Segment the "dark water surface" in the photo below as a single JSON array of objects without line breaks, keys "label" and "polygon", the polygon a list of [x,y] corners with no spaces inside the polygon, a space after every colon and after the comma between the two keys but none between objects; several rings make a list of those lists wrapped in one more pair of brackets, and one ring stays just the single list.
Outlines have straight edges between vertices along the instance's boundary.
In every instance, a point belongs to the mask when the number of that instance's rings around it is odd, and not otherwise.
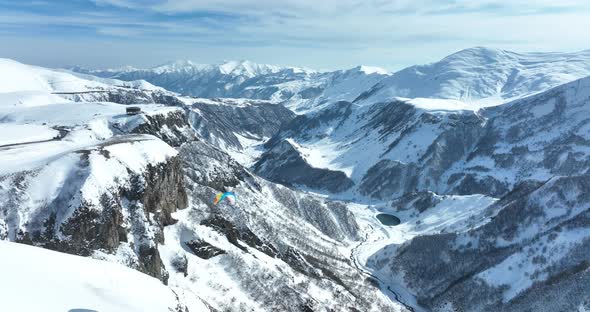
[{"label": "dark water surface", "polygon": [[387,214],[379,214],[375,217],[383,224],[389,226],[394,226],[399,225],[401,221],[400,220],[399,218],[393,215]]}]

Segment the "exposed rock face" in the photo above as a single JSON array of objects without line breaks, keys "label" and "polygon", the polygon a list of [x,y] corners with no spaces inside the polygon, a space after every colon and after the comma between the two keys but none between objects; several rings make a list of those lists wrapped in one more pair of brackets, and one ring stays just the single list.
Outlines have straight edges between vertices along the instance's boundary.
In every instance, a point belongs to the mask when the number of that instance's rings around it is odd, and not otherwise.
[{"label": "exposed rock face", "polygon": [[301,196],[291,190],[291,189],[274,185],[269,185],[273,195],[277,200],[299,217],[313,225],[328,236],[340,240],[347,238],[354,239],[359,239],[358,226],[353,215],[343,203],[328,201],[324,202],[313,197]]},{"label": "exposed rock face", "polygon": [[262,240],[247,227],[238,228],[236,225],[219,215],[214,215],[211,217],[200,222],[201,224],[212,228],[225,236],[229,242],[244,252],[248,252],[248,249],[240,242],[242,242],[251,247],[266,254],[271,257],[276,257],[278,253],[277,249],[269,242]]},{"label": "exposed rock face", "polygon": [[[108,152],[97,150],[78,153],[79,163],[70,173],[70,177],[59,190],[57,196],[42,207],[35,206],[35,202],[28,201],[27,195],[38,172],[21,172],[1,177],[2,182],[14,181],[9,189],[1,189],[6,198],[12,198],[11,202],[6,202],[0,214],[3,228],[8,228],[6,238],[11,240],[78,255],[99,257],[121,251],[130,253],[128,259],[130,266],[166,282],[167,273],[162,264],[157,247],[164,239],[162,232],[164,226],[175,223],[170,214],[187,206],[187,197],[184,187],[184,178],[179,159],[173,156],[163,163],[148,164],[145,171],[139,174],[130,170],[123,176],[104,176],[120,182],[114,187],[92,189],[92,194],[99,194],[99,201],[88,197],[80,190],[86,190],[95,183],[89,180],[89,176],[95,174],[92,170],[99,162],[112,160]],[[39,212],[25,217],[18,214],[21,209],[33,209]]]},{"label": "exposed rock face", "polygon": [[[451,307],[456,310],[483,311],[520,311],[525,307],[537,306],[541,311],[564,310],[575,310],[589,301],[590,295],[588,287],[580,285],[579,281],[588,279],[589,274],[588,253],[590,249],[590,199],[589,195],[590,175],[558,177],[545,182],[524,182],[487,209],[488,222],[465,233],[452,233],[417,237],[407,244],[400,247],[393,258],[387,262],[393,272],[403,272],[405,282],[416,294],[421,304],[436,311]],[[554,295],[561,286],[565,291],[566,297],[556,299]],[[373,255],[376,261],[389,247]],[[518,285],[510,283],[511,279],[522,280]]]},{"label": "exposed rock face", "polygon": [[[225,191],[238,185],[245,180],[253,176],[228,155],[213,146],[201,141],[183,145],[180,152],[184,170],[187,178],[196,184],[206,186],[216,190]],[[189,168],[194,170],[186,170]],[[192,186],[188,185],[189,189]],[[253,187],[260,187],[255,185]]]},{"label": "exposed rock face", "polygon": [[413,164],[404,164],[400,162],[384,159],[373,166],[368,170],[361,183],[359,190],[362,194],[381,199],[385,199],[416,190],[418,186],[418,168]]},{"label": "exposed rock face", "polygon": [[239,150],[244,149],[237,135],[252,140],[262,141],[275,135],[283,125],[291,121],[295,116],[295,114],[281,105],[273,104],[267,102],[253,101],[237,102],[227,99],[221,100],[211,100],[207,102],[196,102],[191,106],[190,117],[191,124],[197,132],[205,141],[221,147],[226,146],[233,147]]},{"label": "exposed rock face", "polygon": [[414,209],[420,213],[421,213],[434,206],[438,204],[441,200],[441,196],[436,195],[432,192],[415,192],[407,193],[403,196],[398,198],[391,202],[390,206],[398,211],[403,211],[410,210]]},{"label": "exposed rock face", "polygon": [[319,168],[315,168],[308,164],[297,149],[287,141],[282,141],[263,154],[260,159],[253,167],[254,171],[260,175],[272,181],[289,185],[304,185],[315,189],[326,190],[335,193],[349,189],[354,183],[342,172]]},{"label": "exposed rock face", "polygon": [[5,221],[0,219],[0,240],[6,240],[8,237],[8,229],[6,224]]},{"label": "exposed rock face", "polygon": [[[473,112],[452,112],[441,114],[437,112],[423,111],[403,102],[393,102],[386,104],[376,105],[368,111],[369,122],[362,127],[367,130],[377,131],[384,142],[390,142],[382,153],[383,159],[370,167],[364,175],[359,185],[359,191],[363,194],[382,199],[390,199],[417,190],[423,191],[432,190],[442,193],[474,194],[468,192],[464,193],[448,186],[446,175],[453,170],[457,163],[462,161],[478,142],[484,132],[485,120]],[[430,136],[429,140],[421,140],[419,136]],[[490,194],[493,190],[488,189],[484,194]],[[415,154],[410,154],[411,150],[415,150]]]},{"label": "exposed rock face", "polygon": [[184,176],[180,161],[176,156],[166,162],[148,166],[146,171],[142,177],[136,177],[131,181],[136,181],[130,189],[123,191],[124,198],[137,203],[135,208],[131,202],[130,208],[135,209],[142,208],[143,214],[130,213],[136,218],[141,218],[148,221],[149,226],[153,228],[154,234],[153,241],[143,241],[144,239],[138,236],[143,229],[143,226],[132,225],[130,230],[135,238],[135,251],[138,256],[141,271],[167,282],[168,275],[161,261],[157,246],[164,243],[163,228],[176,222],[170,215],[179,209],[187,208],[188,198],[184,186]]},{"label": "exposed rock face", "polygon": [[157,220],[164,226],[175,223],[170,215],[178,209],[186,208],[188,204],[188,200],[186,192],[184,188],[184,178],[181,161],[176,156],[167,162],[148,166],[147,171],[144,177],[145,181],[145,187],[141,199],[147,213],[154,213]]},{"label": "exposed rock face", "polygon": [[184,111],[179,109],[180,110],[173,111],[163,114],[145,115],[146,122],[143,123],[131,130],[132,133],[145,134],[150,134],[155,136],[172,146],[178,147],[184,143],[196,140],[196,136],[189,123],[187,115]]},{"label": "exposed rock face", "polygon": [[209,259],[222,254],[226,253],[225,251],[219,248],[214,246],[207,242],[203,240],[190,240],[192,241],[185,242],[186,246],[196,255],[201,258],[205,259]]},{"label": "exposed rock face", "polygon": [[164,104],[172,106],[182,106],[183,102],[178,99],[174,94],[169,92],[145,90],[118,87],[110,89],[103,92],[76,93],[66,94],[59,94],[63,97],[72,101],[79,102],[109,102],[128,105],[135,104]]}]

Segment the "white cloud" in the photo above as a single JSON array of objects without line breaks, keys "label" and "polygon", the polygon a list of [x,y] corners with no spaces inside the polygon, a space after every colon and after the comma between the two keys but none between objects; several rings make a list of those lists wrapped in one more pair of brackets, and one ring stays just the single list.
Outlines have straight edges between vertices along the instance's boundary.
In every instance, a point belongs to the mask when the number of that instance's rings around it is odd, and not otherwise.
[{"label": "white cloud", "polygon": [[121,27],[100,27],[97,29],[97,33],[104,35],[122,37],[131,37],[140,35],[144,32],[137,30]]},{"label": "white cloud", "polygon": [[170,12],[186,12],[207,10],[230,13],[267,15],[279,12],[286,14],[305,16],[319,14],[324,16],[329,15],[335,16],[348,12],[370,12],[374,15],[378,13],[417,14],[433,12],[448,12],[489,11],[493,9],[503,9],[523,14],[540,11],[538,9],[565,8],[586,9],[590,8],[588,1],[582,0],[564,0],[560,1],[548,0],[514,0],[510,1],[498,0],[325,0],[321,1],[311,0],[176,0],[94,0],[99,4],[107,4],[132,8],[149,8],[157,11]]},{"label": "white cloud", "polygon": [[[215,62],[223,59],[248,58],[256,61],[313,67],[321,69],[352,66],[360,63],[398,69],[403,66],[433,61],[458,50],[474,46],[488,46],[518,51],[570,51],[590,48],[590,1],[515,0],[511,1],[485,0],[474,1],[460,0],[312,0],[94,0],[104,9],[97,13],[73,14],[69,16],[44,16],[27,13],[0,12],[0,24],[18,25],[29,24],[39,28],[48,25],[79,25],[92,28],[99,34],[128,38],[144,47],[166,45],[171,58],[192,58],[200,62]],[[111,5],[130,9],[134,14],[127,15],[119,10],[113,10],[112,15],[106,13]],[[151,62],[160,63],[163,59],[155,59],[155,55],[129,50],[146,58],[153,57]]]},{"label": "white cloud", "polygon": [[[465,44],[487,45],[501,43],[505,46],[523,46],[529,44],[532,49],[538,48],[569,49],[582,46],[576,36],[588,39],[585,29],[590,28],[590,1],[563,0],[558,2],[546,0],[514,0],[510,1],[488,0],[326,0],[156,0],[149,1],[131,0],[95,0],[100,3],[152,10],[169,14],[192,12],[217,12],[245,18],[231,27],[232,32],[224,34],[229,38],[253,38],[285,44],[301,44],[340,47],[345,44],[357,48],[368,48],[374,45],[396,47],[400,44],[429,44],[428,41],[439,42],[448,41]],[[566,30],[570,36],[559,33]],[[183,23],[179,29],[186,27]]]}]

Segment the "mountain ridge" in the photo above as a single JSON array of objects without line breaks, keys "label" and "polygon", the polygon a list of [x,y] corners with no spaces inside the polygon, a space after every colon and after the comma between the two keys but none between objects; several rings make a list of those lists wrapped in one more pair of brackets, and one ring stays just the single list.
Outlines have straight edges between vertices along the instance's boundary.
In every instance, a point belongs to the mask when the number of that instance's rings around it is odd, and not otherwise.
[{"label": "mountain ridge", "polygon": [[397,96],[412,98],[437,98],[458,100],[474,104],[479,107],[501,104],[514,99],[536,93],[564,83],[590,75],[590,50],[569,53],[553,52],[519,53],[503,50],[478,47],[459,51],[448,56],[439,61],[424,65],[414,65],[397,72],[382,81],[372,89],[376,90],[363,102],[373,102]]},{"label": "mountain ridge", "polygon": [[294,67],[284,67],[257,64],[249,61],[233,61],[217,64],[204,65],[188,61],[132,71],[94,71],[96,75],[126,80],[136,80],[143,79],[169,90],[190,96],[262,99],[285,105],[297,113],[303,113],[324,107],[328,103],[343,100],[365,105],[397,97],[414,98],[435,98],[461,101],[472,107],[477,108],[496,105],[545,90],[564,83],[590,75],[590,50],[574,52],[553,52],[519,53],[493,48],[475,47],[459,51],[429,64],[411,66],[395,72],[390,72],[384,69],[361,65],[348,69],[322,72]]}]

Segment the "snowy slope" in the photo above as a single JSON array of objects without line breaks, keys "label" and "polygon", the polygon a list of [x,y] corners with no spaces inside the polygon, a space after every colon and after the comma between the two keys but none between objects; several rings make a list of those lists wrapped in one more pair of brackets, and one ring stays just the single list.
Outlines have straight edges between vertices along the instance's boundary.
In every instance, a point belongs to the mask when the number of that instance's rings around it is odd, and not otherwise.
[{"label": "snowy slope", "polygon": [[[429,151],[429,146],[442,134],[452,126],[458,116],[476,117],[475,112],[449,109],[448,101],[424,99],[418,100],[397,99],[391,102],[365,106],[358,106],[349,102],[339,102],[313,113],[298,117],[282,129],[280,133],[266,144],[268,155],[275,154],[284,156],[265,157],[265,154],[253,168],[266,177],[265,168],[274,169],[291,165],[283,160],[288,158],[284,152],[280,150],[282,142],[289,142],[305,162],[314,168],[344,173],[358,188],[370,169],[383,160],[397,161],[405,164],[419,162]],[[402,195],[403,189],[390,195]],[[286,176],[283,181],[288,182],[290,177]]]},{"label": "snowy slope", "polygon": [[63,70],[56,70],[23,64],[9,59],[0,59],[0,107],[9,106],[36,106],[73,101],[89,101],[134,102],[131,98],[135,98],[135,103],[162,103],[165,96],[172,96],[172,93],[142,80],[126,81],[102,78]]},{"label": "snowy slope", "polygon": [[[167,197],[165,204],[153,199],[145,206],[138,196],[156,182],[163,191],[165,183],[158,181],[158,176],[165,176],[170,185],[165,191],[169,197],[180,191],[173,184],[180,174],[180,169],[174,169],[174,161],[177,151],[163,140],[174,143],[176,138],[186,138],[181,134],[188,130],[188,124],[177,116],[184,113],[179,108],[156,105],[140,105],[144,114],[132,116],[125,115],[125,105],[110,103],[88,103],[82,102],[27,106],[0,106],[0,129],[11,131],[2,134],[4,144],[0,146],[0,201],[3,208],[0,212],[0,238],[30,243],[74,254],[89,256],[97,250],[120,253],[119,262],[162,279],[165,275],[156,260],[144,257],[145,248],[155,248],[156,243],[153,239],[159,228],[153,223],[166,222],[169,214],[166,210],[176,210],[178,203]],[[126,243],[121,245],[114,242],[124,238]],[[146,213],[139,213],[138,206],[144,207]],[[150,174],[157,174],[154,178],[148,179]],[[159,129],[153,131],[155,124]]]},{"label": "snowy slope", "polygon": [[[279,89],[286,89],[287,92],[290,91],[295,95],[287,99],[282,100],[283,105],[298,113],[303,113],[315,111],[338,101],[352,101],[369,89],[374,85],[390,75],[386,70],[377,67],[361,66],[354,67],[356,68],[325,73],[311,79],[314,83],[299,82],[299,86],[295,82],[278,85]],[[288,89],[290,86],[294,86],[293,90]]]},{"label": "snowy slope", "polygon": [[158,280],[126,267],[119,265],[77,256],[69,255],[25,245],[0,241],[0,276],[2,276],[2,285],[0,289],[0,299],[3,311],[44,311],[51,312],[74,311],[152,311],[156,312],[171,311],[183,311],[185,307],[195,311],[207,311],[206,306],[197,302],[188,307],[179,301],[173,289],[164,285]]},{"label": "snowy slope", "polygon": [[0,123],[0,146],[13,144],[33,142],[38,141],[49,140],[59,136],[59,131],[42,125],[23,125]]},{"label": "snowy slope", "polygon": [[459,100],[464,102],[475,108],[499,104],[514,99],[537,93],[562,84],[590,75],[590,50],[570,53],[518,53],[502,50],[478,47],[460,51],[432,64],[413,66],[402,70],[385,79],[376,85],[361,98],[357,103],[371,103],[390,99],[394,97],[419,98],[435,98]]},{"label": "snowy slope", "polygon": [[[588,228],[590,207],[587,198],[588,175],[556,177],[544,182],[524,182],[504,197],[486,207],[472,207],[475,214],[467,219],[469,226],[459,230],[446,227],[439,232],[431,233],[403,242],[395,242],[373,253],[368,261],[372,267],[419,298],[420,302],[435,311],[471,310],[482,311],[497,311],[500,306],[503,311],[521,311],[532,308],[536,311],[572,311],[588,309],[589,292],[587,287],[590,273],[587,261],[590,239]],[[445,201],[420,204],[420,197],[410,198],[410,205],[421,206],[421,210],[436,212]],[[415,228],[429,222],[430,217],[418,218]],[[454,209],[464,209],[453,203]],[[394,210],[401,203],[394,202]],[[447,223],[453,220],[444,218]]]},{"label": "snowy slope", "polygon": [[154,72],[159,74],[166,73],[183,72],[181,71],[196,73],[216,71],[225,75],[240,76],[251,77],[273,73],[275,73],[283,69],[283,68],[277,66],[262,64],[258,64],[247,60],[237,61],[229,61],[219,64],[199,64],[186,60],[180,60],[157,66],[151,69]]},{"label": "snowy slope", "polygon": [[144,81],[134,81],[130,82],[111,79],[100,78],[88,75],[83,75],[76,73],[72,73],[60,70],[53,70],[35,66],[27,65],[8,59],[0,59],[0,68],[3,72],[0,76],[0,93],[6,93],[24,91],[74,92],[78,92],[98,89],[102,90],[117,86],[157,90],[158,88]]},{"label": "snowy slope", "polygon": [[[302,193],[268,182],[253,175],[220,150],[204,142],[196,142],[182,146],[179,152],[183,161],[189,198],[189,208],[175,213],[176,224],[166,227],[164,232],[166,244],[158,247],[170,274],[170,285],[190,289],[197,293],[215,309],[221,310],[291,311],[332,309],[336,311],[348,311],[352,309],[367,311],[399,311],[400,307],[362,278],[349,261],[351,244],[360,237],[355,219],[344,203],[331,202],[319,197]],[[211,201],[215,194],[224,190],[233,190],[237,198],[235,204],[223,203],[214,206]],[[191,247],[190,243],[200,246],[207,246],[199,248]]]},{"label": "snowy slope", "polygon": [[106,87],[103,84],[96,82],[80,79],[73,75],[65,73],[57,72],[42,68],[33,66],[25,65],[9,59],[0,59],[0,106],[41,105],[63,101],[60,97],[51,93],[57,91],[84,91]]},{"label": "snowy slope", "polygon": [[96,87],[102,87],[103,85],[97,82],[89,82],[78,78],[70,74],[57,72],[39,67],[25,65],[9,59],[0,59],[0,67],[2,70],[2,75],[0,75],[0,92],[5,93],[23,91],[47,91],[51,92],[58,91],[84,91]]}]

